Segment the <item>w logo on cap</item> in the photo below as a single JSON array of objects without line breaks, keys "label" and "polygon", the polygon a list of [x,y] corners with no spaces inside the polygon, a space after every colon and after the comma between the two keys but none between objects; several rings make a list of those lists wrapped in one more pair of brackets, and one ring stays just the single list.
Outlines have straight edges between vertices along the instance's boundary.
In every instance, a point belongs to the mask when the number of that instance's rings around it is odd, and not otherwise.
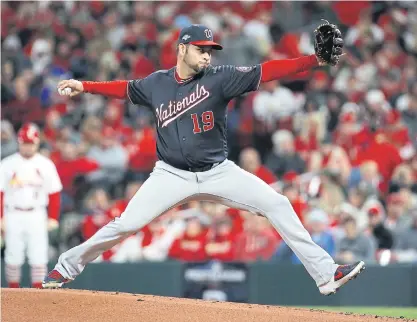
[{"label": "w logo on cap", "polygon": [[182,39],[182,40],[187,41],[190,37],[191,39],[191,36],[187,34],[183,36]]},{"label": "w logo on cap", "polygon": [[204,31],[207,38],[211,39],[213,36],[212,31],[209,29],[205,29]]}]

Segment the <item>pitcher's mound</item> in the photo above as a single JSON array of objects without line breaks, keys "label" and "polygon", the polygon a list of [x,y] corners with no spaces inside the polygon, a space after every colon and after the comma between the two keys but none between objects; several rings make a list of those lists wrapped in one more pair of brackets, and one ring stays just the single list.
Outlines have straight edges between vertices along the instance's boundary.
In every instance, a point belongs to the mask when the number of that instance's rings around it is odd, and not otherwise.
[{"label": "pitcher's mound", "polygon": [[388,321],[392,319],[377,319],[372,316],[349,315],[304,309],[288,308],[264,305],[243,304],[224,302],[217,302],[136,294],[73,290],[69,289],[51,290],[21,289],[6,289],[2,291],[2,322],[72,322],[76,321],[87,322],[128,322],[132,321],[171,322],[181,321],[200,322],[239,322],[254,321],[258,322],[269,321],[289,322],[302,321],[308,322],[321,321],[337,322],[366,321]]}]

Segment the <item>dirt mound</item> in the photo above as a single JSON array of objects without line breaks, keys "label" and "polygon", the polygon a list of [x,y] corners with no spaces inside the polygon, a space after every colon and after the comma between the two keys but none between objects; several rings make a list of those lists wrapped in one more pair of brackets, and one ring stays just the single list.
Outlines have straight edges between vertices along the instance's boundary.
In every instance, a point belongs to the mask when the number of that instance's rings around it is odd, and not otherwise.
[{"label": "dirt mound", "polygon": [[217,302],[136,294],[113,292],[84,291],[67,289],[56,290],[10,289],[1,289],[2,300],[2,321],[7,322],[67,322],[81,321],[86,322],[94,321],[105,322],[115,321],[126,322],[134,321],[171,322],[177,321],[204,322],[226,322],[237,321],[241,322],[252,321],[260,322],[265,321],[293,322],[297,321],[320,322],[329,321],[333,322],[372,321],[398,321],[398,319],[378,318],[371,316],[348,315],[314,310],[278,307],[274,306]]}]

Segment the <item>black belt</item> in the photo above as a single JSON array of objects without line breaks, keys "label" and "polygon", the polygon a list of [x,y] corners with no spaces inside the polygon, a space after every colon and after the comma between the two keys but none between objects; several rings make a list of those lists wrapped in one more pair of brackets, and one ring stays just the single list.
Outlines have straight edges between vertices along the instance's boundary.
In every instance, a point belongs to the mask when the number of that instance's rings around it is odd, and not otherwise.
[{"label": "black belt", "polygon": [[183,170],[189,171],[192,172],[204,172],[209,170],[220,164],[219,162],[216,163],[208,164],[204,166],[200,167],[194,167],[184,168]]}]

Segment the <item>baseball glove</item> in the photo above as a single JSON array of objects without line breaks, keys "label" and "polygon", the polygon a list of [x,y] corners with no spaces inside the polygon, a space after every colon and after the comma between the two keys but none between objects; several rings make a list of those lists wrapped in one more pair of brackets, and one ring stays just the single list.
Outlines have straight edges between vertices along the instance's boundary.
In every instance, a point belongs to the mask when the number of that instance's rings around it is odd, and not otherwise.
[{"label": "baseball glove", "polygon": [[330,24],[327,20],[323,20],[326,22],[316,28],[314,32],[315,36],[314,43],[315,53],[321,62],[329,65],[334,66],[338,63],[341,56],[343,52],[343,42],[342,35],[340,31],[335,24]]}]

